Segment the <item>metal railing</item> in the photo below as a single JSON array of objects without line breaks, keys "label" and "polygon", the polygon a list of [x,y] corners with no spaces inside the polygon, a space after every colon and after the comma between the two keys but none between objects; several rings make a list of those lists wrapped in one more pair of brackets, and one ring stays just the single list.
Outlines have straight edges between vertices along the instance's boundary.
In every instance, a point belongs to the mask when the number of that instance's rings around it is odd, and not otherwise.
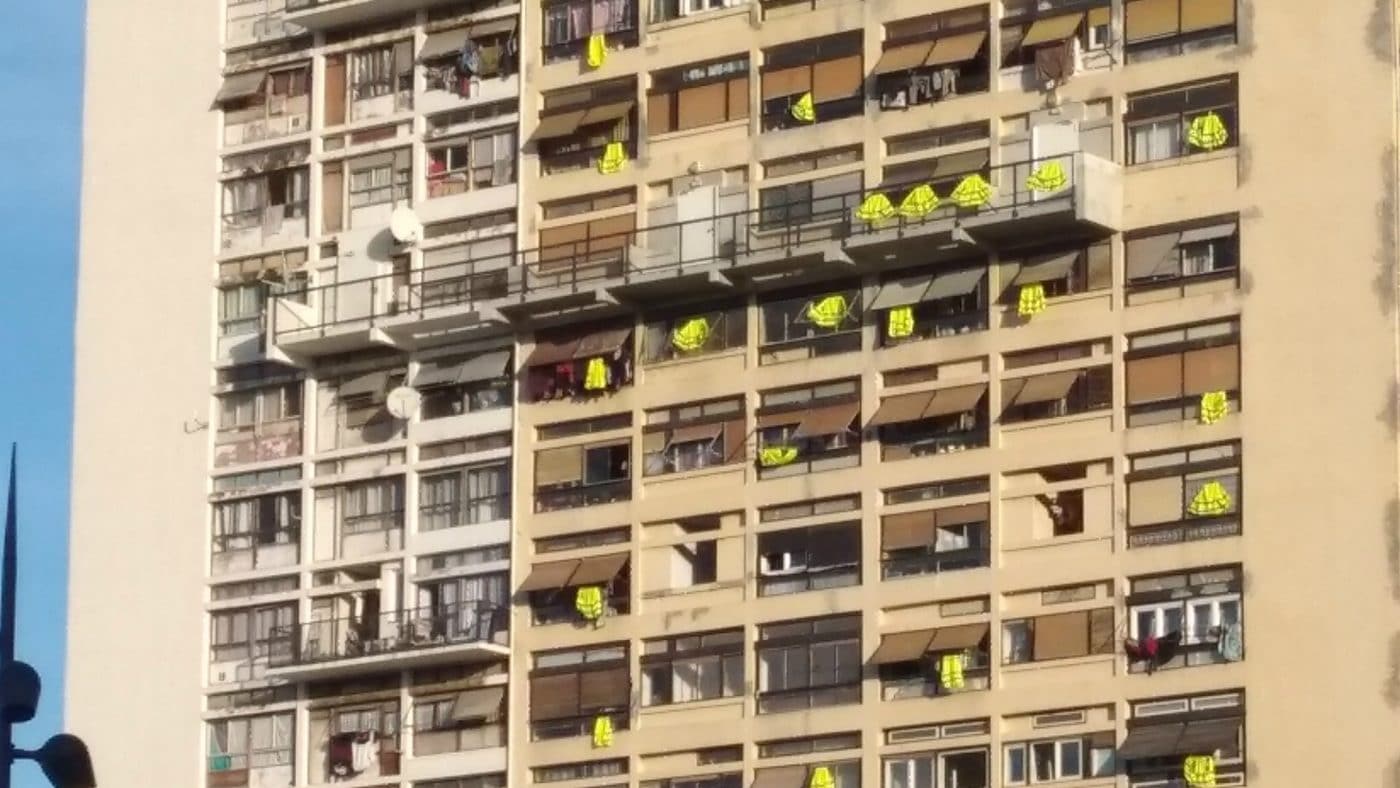
[{"label": "metal railing", "polygon": [[[985,543],[988,537],[988,530],[985,525],[974,530],[975,537],[981,544],[959,549],[918,553],[917,549],[896,551],[881,561],[882,579],[886,580],[990,567],[990,546]],[[899,553],[917,553],[913,555],[903,555]]]},{"label": "metal railing", "polygon": [[308,622],[274,630],[271,638],[280,641],[283,647],[273,649],[269,658],[269,667],[285,667],[417,650],[464,643],[493,643],[508,630],[509,611],[505,607],[488,602],[470,601],[454,604],[431,606],[395,613],[382,613],[376,616],[339,618]]},{"label": "metal railing", "polygon": [[[787,254],[796,247],[833,242],[843,247],[876,233],[907,233],[977,216],[1001,216],[1013,220],[1021,210],[1034,206],[1073,201],[1078,185],[1072,181],[1056,192],[1036,195],[1025,186],[1026,179],[1042,162],[1060,161],[1069,175],[1086,154],[1078,153],[993,167],[983,173],[993,190],[987,206],[963,209],[947,199],[921,218],[898,216],[873,224],[856,219],[855,212],[867,196],[888,191],[879,187],[813,199],[808,210],[794,211],[771,205],[591,239],[571,248],[554,245],[317,286],[291,292],[272,292],[268,306],[274,315],[269,339],[275,343],[294,337],[322,336],[343,326],[379,325],[387,321],[425,319],[435,310],[478,311],[484,308],[520,304],[547,295],[587,293],[602,287],[744,266],[750,256],[772,253]],[[442,287],[447,280],[469,278],[500,270],[513,272],[504,288],[493,287],[484,295],[469,287],[456,292]],[[790,217],[774,222],[774,215]],[[425,287],[434,297],[425,298]]]}]

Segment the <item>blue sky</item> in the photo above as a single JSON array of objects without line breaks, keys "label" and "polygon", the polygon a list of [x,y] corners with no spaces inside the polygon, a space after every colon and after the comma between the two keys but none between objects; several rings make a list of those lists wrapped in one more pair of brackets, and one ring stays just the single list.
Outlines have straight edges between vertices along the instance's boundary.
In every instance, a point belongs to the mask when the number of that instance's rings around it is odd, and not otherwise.
[{"label": "blue sky", "polygon": [[[37,720],[16,727],[16,742],[21,746],[36,746],[61,727],[69,465],[72,376],[72,335],[79,170],[83,0],[51,0],[47,2],[10,4],[7,23],[0,26],[0,105],[18,110],[11,122],[0,124],[0,243],[5,255],[0,267],[0,365],[7,383],[0,386],[0,438],[7,456],[10,441],[19,442],[20,576],[17,656],[38,667],[45,686]],[[16,788],[37,788],[48,784],[34,766],[21,763],[15,770]]]}]

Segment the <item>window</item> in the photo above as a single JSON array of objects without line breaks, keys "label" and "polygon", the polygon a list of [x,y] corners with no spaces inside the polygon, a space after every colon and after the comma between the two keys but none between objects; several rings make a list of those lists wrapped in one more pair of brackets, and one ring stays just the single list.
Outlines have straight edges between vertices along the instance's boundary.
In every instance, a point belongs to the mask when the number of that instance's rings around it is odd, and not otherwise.
[{"label": "window", "polygon": [[1125,4],[1125,54],[1129,63],[1182,54],[1213,46],[1236,43],[1236,4],[1234,0],[1132,0]]},{"label": "window", "polygon": [[760,189],[760,230],[777,230],[795,224],[846,219],[860,199],[863,186],[863,172],[854,172],[825,178]]},{"label": "window", "polygon": [[353,161],[350,173],[349,192],[349,206],[355,208],[388,203],[404,202],[409,198],[411,170],[406,167],[396,168],[394,163],[387,163],[355,168]]},{"label": "window", "polygon": [[1233,274],[1237,271],[1240,238],[1237,216],[1207,218],[1174,227],[1150,229],[1128,234],[1125,245],[1127,283],[1129,288],[1143,288],[1174,284],[1184,279],[1204,278],[1222,274]]},{"label": "window", "polygon": [[[749,57],[736,56],[706,63],[694,64],[652,75],[652,87],[648,94],[648,134],[654,135],[700,127],[747,118],[749,114]],[[724,2],[728,0],[680,0],[684,3]]]},{"label": "window", "polygon": [[1003,664],[1015,664],[1081,657],[1115,652],[1113,608],[1099,608],[1011,620],[1003,623]]},{"label": "window", "polygon": [[[1127,651],[1132,672],[1137,672],[1242,660],[1244,652],[1240,571],[1238,567],[1224,567],[1215,569],[1133,578],[1130,584],[1132,591],[1127,599],[1129,622]],[[1172,643],[1169,647],[1158,646],[1154,653],[1144,653],[1139,648],[1149,638]]]},{"label": "window", "polygon": [[420,780],[413,783],[418,788],[506,788],[507,782],[505,773],[499,773],[447,779],[426,781]]},{"label": "window", "polygon": [[860,146],[852,146],[804,153],[766,161],[762,163],[764,177],[770,179],[782,178],[813,171],[862,162],[863,152]]},{"label": "window", "polygon": [[296,604],[288,604],[211,613],[211,654],[213,662],[241,662],[262,658],[290,657],[296,623]]},{"label": "window", "polygon": [[648,431],[643,435],[644,475],[650,476],[682,472],[729,463],[741,459],[747,431],[743,396],[692,404],[647,412]]},{"label": "window", "polygon": [[290,383],[272,387],[239,391],[219,396],[219,419],[218,428],[219,432],[240,431],[254,426],[301,418],[301,383]]},{"label": "window", "polygon": [[[492,409],[510,407],[513,383],[510,377],[511,355],[509,349],[448,357],[421,363],[417,371],[408,381],[423,395],[419,411],[424,420],[445,418]],[[469,291],[474,289],[482,280],[466,283]],[[442,289],[435,294],[445,297],[451,295]]]},{"label": "window", "polygon": [[988,778],[988,754],[986,749],[922,753],[887,758],[884,763],[885,788],[986,788],[990,784]]},{"label": "window", "polygon": [[1015,306],[1023,287],[1039,284],[1045,296],[1051,298],[1106,289],[1112,287],[1112,266],[1110,245],[1105,241],[1084,246],[1045,248],[1026,252],[1005,261],[1014,265],[1014,274],[1004,279],[1007,283],[1003,289],[1000,301],[1004,306]]},{"label": "window", "polygon": [[1036,784],[1112,776],[1114,772],[1113,756],[1114,746],[1114,733],[1110,731],[1087,736],[1012,743],[1004,747],[1004,762],[1003,783],[1007,785]]},{"label": "window", "polygon": [[[941,269],[939,273],[885,280],[868,306],[871,311],[881,312],[879,337],[882,346],[892,346],[912,341],[960,335],[986,329],[989,297],[985,265]],[[914,323],[901,331],[897,331],[896,316],[911,316]],[[886,192],[896,203],[902,198]]]},{"label": "window", "polygon": [[905,108],[916,104],[984,90],[988,87],[988,63],[986,55],[987,10],[984,6],[886,23],[883,53],[872,69],[882,108]]},{"label": "window", "polygon": [[782,766],[756,769],[753,785],[764,786],[794,784],[810,785],[816,768],[825,768],[831,777],[833,788],[861,788],[860,762],[858,759],[834,762],[824,761],[807,765]]},{"label": "window", "polygon": [[762,404],[757,413],[759,478],[817,471],[859,464],[860,433],[858,428],[860,405],[857,381],[848,380],[813,386],[766,392],[761,395]]},{"label": "window", "polygon": [[1237,442],[1190,447],[1129,457],[1127,484],[1127,518],[1129,547],[1134,548],[1237,535],[1241,527],[1241,447]]},{"label": "window", "polygon": [[405,41],[353,52],[349,56],[350,74],[349,85],[352,101],[361,101],[395,93],[412,90],[412,74],[413,62],[411,41]]},{"label": "window", "polygon": [[699,357],[707,354],[743,349],[747,342],[747,320],[746,307],[740,306],[692,309],[676,315],[654,318],[649,316],[644,328],[642,351],[642,364],[653,364],[673,360]]},{"label": "window", "polygon": [[991,480],[987,477],[970,477],[908,487],[891,488],[883,491],[884,504],[888,506],[989,492]]},{"label": "window", "polygon": [[292,767],[294,716],[289,712],[283,713],[217,720],[207,723],[209,756],[207,765],[211,784],[247,784],[248,779],[229,780],[229,773],[242,772],[252,769],[267,769],[271,767]]},{"label": "window", "polygon": [[515,129],[502,129],[459,140],[427,149],[428,194],[430,198],[460,193],[467,191],[511,184],[515,181],[516,133]]},{"label": "window", "polygon": [[537,554],[625,543],[629,541],[631,532],[628,525],[619,527],[577,532],[554,537],[540,538],[534,540],[534,549]]},{"label": "window", "polygon": [[762,533],[758,535],[758,589],[760,596],[771,596],[855,585],[860,584],[860,524],[856,522]]},{"label": "window", "polygon": [[881,461],[895,461],[921,456],[958,452],[988,445],[988,418],[986,400],[987,384],[975,384],[885,397],[865,427],[875,429],[881,441]]},{"label": "window", "polygon": [[1045,62],[1068,58],[1072,67],[1075,54],[1086,49],[1098,48],[1106,39],[1110,18],[1110,4],[1097,0],[1082,4],[1075,3],[1073,8],[1066,8],[1067,3],[1019,1],[1006,3],[1000,30],[1003,68],[1015,68],[1034,65],[1048,79],[1052,73],[1063,74],[1063,65],[1052,66]]},{"label": "window", "polygon": [[654,706],[740,696],[744,691],[744,640],[742,628],[644,641],[642,658],[642,706]]},{"label": "window", "polygon": [[792,756],[843,750],[857,749],[861,748],[861,733],[851,732],[780,740],[762,741],[758,743],[758,757],[762,759],[790,757]]},{"label": "window", "polygon": [[1004,408],[1001,418],[1003,425],[1054,418],[1106,409],[1112,407],[1112,367],[1105,365],[1084,369],[1007,379],[1002,381],[1002,400]]},{"label": "window", "polygon": [[765,51],[761,80],[764,130],[782,129],[804,124],[794,114],[793,109],[803,96],[810,94],[814,110],[814,122],[821,122],[857,115],[863,112],[864,69],[862,55],[862,35],[858,31],[793,43]]},{"label": "window", "polygon": [[[627,45],[634,45],[637,22],[637,8],[630,0],[619,0],[609,5],[597,6],[581,0],[565,0],[544,6],[543,51],[546,63],[569,58],[578,52],[578,44],[592,35],[607,35],[610,44],[617,45],[619,39]],[[598,13],[594,8],[602,8]]]},{"label": "window", "polygon": [[581,214],[607,210],[636,204],[636,189],[629,188],[590,194],[542,203],[541,207],[542,217],[546,221],[565,218]]},{"label": "window", "polygon": [[[614,759],[537,767],[532,770],[533,783],[543,783],[587,779],[624,775],[628,773],[628,758]],[[600,788],[622,788],[622,786],[609,786],[600,786]]]},{"label": "window", "polygon": [[485,564],[509,560],[509,547],[505,545],[498,545],[488,547],[428,555],[417,559],[417,574],[423,575],[479,566]]},{"label": "window", "polygon": [[343,513],[341,520],[342,534],[347,535],[402,528],[403,506],[403,478],[391,479],[379,479],[351,484],[340,488],[340,496]]},{"label": "window", "polygon": [[1244,785],[1245,779],[1244,699],[1242,692],[1216,692],[1211,694],[1186,697],[1146,699],[1132,703],[1132,715],[1127,723],[1127,735],[1116,751],[1116,760],[1122,762],[1130,786],[1162,785],[1182,778],[1185,759],[1191,755],[1213,754],[1218,785]]},{"label": "window", "polygon": [[882,556],[881,561],[882,579],[887,580],[990,566],[989,514],[990,506],[985,502],[943,508],[884,515],[881,519]]},{"label": "window", "polygon": [[636,214],[630,212],[586,221],[540,228],[539,237],[537,276],[548,282],[547,274],[558,273],[560,283],[575,283],[589,279],[615,275],[619,268],[625,248],[636,243]]},{"label": "window", "polygon": [[533,734],[536,739],[583,735],[597,715],[608,715],[614,719],[614,725],[625,724],[631,696],[627,649],[623,643],[582,649],[537,653],[534,658],[535,668],[529,674],[529,711]]},{"label": "window", "polygon": [[758,692],[758,710],[760,714],[790,711],[859,702],[862,665],[860,637],[860,618],[859,614],[772,624],[760,626],[757,650],[759,671]]},{"label": "window", "polygon": [[[827,290],[777,297],[759,302],[762,353],[760,361],[765,363],[860,350],[859,334],[863,313],[860,289],[834,287]],[[794,347],[782,348],[774,345],[790,345]]]},{"label": "window", "polygon": [[[1129,164],[1138,164],[1181,157],[1204,151],[1235,145],[1239,131],[1237,125],[1237,87],[1234,77],[1226,78],[1129,96],[1124,120]],[[1224,129],[1224,140],[1204,132],[1208,127],[1213,131],[1217,128]],[[1201,120],[1196,142],[1191,142],[1191,126]],[[1214,122],[1206,118],[1217,118],[1219,126]]]},{"label": "window", "polygon": [[228,336],[261,332],[264,304],[266,297],[266,285],[259,282],[228,287],[220,289],[220,336]]},{"label": "window", "polygon": [[258,497],[214,503],[214,531],[212,539],[212,549],[215,554],[233,551],[255,550],[276,545],[296,545],[299,539],[301,516],[301,492],[285,492]]},{"label": "window", "polygon": [[535,459],[535,472],[536,512],[606,503],[631,499],[630,441],[614,441],[606,443],[588,446],[574,446],[536,451]]},{"label": "window", "polygon": [[861,500],[859,495],[828,498],[776,505],[762,508],[759,513],[761,523],[767,523],[842,512],[859,510]]},{"label": "window", "polygon": [[510,487],[508,465],[503,463],[489,466],[456,469],[439,473],[425,474],[420,480],[419,503],[419,530],[428,531],[505,519],[510,516]]},{"label": "window", "polygon": [[1203,395],[1221,392],[1238,407],[1239,387],[1239,327],[1237,319],[1175,328],[1130,336],[1125,361],[1127,414],[1129,427],[1165,422],[1202,419],[1201,404]]},{"label": "window", "polygon": [[884,139],[886,157],[892,157],[975,141],[989,139],[990,134],[988,121],[978,122],[933,128],[926,130]]},{"label": "window", "polygon": [[309,177],[306,168],[276,170],[251,177],[225,181],[223,185],[222,213],[225,230],[243,230],[268,227],[268,220],[304,219],[309,190]]},{"label": "window", "polygon": [[667,21],[681,17],[694,15],[717,9],[737,6],[745,4],[746,0],[651,0],[650,22],[655,23]]}]

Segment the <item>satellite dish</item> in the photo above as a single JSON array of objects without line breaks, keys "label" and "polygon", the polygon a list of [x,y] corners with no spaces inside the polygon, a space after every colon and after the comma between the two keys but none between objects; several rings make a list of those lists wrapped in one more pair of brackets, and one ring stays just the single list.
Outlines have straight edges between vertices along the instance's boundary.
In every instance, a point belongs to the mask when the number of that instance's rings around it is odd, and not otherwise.
[{"label": "satellite dish", "polygon": [[390,217],[389,224],[390,233],[397,242],[405,244],[417,242],[420,238],[422,230],[422,225],[412,208],[405,206],[399,206],[393,210]]},{"label": "satellite dish", "polygon": [[386,400],[386,407],[393,416],[399,419],[410,419],[417,411],[421,402],[421,394],[415,389],[409,386],[399,386],[388,393]]}]

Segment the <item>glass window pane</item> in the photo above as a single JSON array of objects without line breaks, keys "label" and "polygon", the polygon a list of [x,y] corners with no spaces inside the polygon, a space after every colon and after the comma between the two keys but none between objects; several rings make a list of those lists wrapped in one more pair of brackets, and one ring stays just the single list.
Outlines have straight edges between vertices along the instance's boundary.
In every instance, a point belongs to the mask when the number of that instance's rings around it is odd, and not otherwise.
[{"label": "glass window pane", "polygon": [[1058,743],[1059,753],[1059,775],[1060,779],[1076,778],[1081,776],[1083,767],[1081,755],[1081,740],[1074,740],[1062,741]]}]

